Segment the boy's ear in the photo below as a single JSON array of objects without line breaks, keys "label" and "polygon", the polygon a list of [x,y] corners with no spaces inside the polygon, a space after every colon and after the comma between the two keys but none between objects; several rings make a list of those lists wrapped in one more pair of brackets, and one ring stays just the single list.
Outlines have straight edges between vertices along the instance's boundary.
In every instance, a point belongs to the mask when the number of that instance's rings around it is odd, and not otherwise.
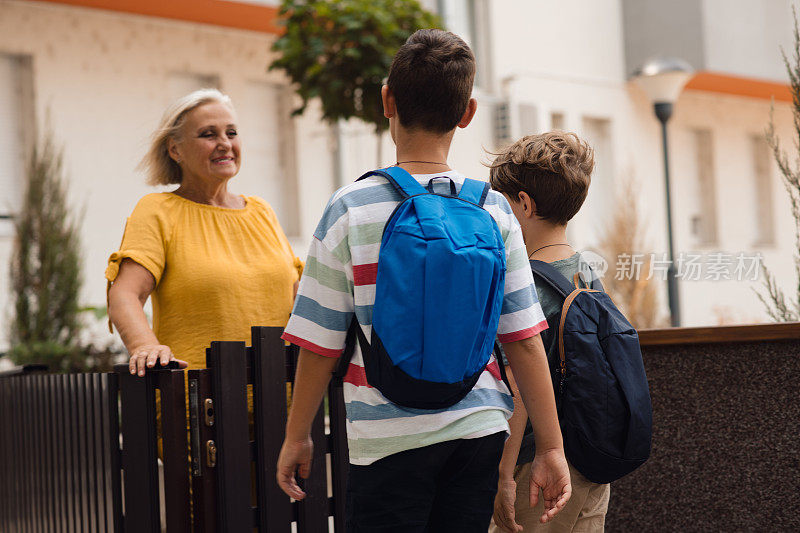
[{"label": "boy's ear", "polygon": [[396,106],[395,99],[388,87],[388,85],[383,85],[381,89],[381,97],[383,105],[384,115],[387,119],[393,118],[396,114]]},{"label": "boy's ear", "polygon": [[458,127],[463,128],[467,127],[473,118],[477,109],[477,102],[475,98],[470,98],[466,109],[459,123],[458,122]]},{"label": "boy's ear", "polygon": [[535,203],[529,195],[523,191],[518,192],[518,198],[521,204],[522,209],[526,217],[530,218],[536,214],[536,208]]}]

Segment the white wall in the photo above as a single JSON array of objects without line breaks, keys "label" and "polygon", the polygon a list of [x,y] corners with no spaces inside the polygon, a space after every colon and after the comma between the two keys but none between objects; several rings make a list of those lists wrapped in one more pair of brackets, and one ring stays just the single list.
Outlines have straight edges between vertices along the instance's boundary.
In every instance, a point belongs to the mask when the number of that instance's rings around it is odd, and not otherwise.
[{"label": "white wall", "polygon": [[[36,118],[40,125],[48,121],[56,141],[63,146],[72,204],[77,209],[86,209],[83,225],[84,273],[84,304],[105,305],[105,283],[103,275],[108,255],[118,247],[126,218],[140,197],[151,191],[135,168],[146,149],[148,138],[172,96],[169,82],[177,72],[219,78],[220,88],[231,96],[240,116],[244,163],[239,177],[231,182],[232,191],[272,198],[289,189],[299,210],[293,242],[302,258],[318,215],[333,189],[327,128],[313,111],[293,122],[302,146],[295,146],[294,135],[276,114],[287,112],[276,100],[280,85],[285,83],[280,74],[266,72],[271,57],[269,48],[274,36],[217,27],[27,1],[5,1],[0,4],[0,54],[32,56]],[[7,309],[6,278],[11,239],[0,235],[1,307]],[[287,219],[286,206],[274,205],[282,219]],[[0,332],[0,349],[7,332]]]}]

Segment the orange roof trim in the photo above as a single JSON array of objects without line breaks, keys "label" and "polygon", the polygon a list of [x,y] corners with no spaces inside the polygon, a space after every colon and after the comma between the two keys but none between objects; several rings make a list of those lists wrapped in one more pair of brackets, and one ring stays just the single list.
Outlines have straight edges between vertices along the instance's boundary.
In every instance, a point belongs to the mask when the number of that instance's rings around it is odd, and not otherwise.
[{"label": "orange roof trim", "polygon": [[44,0],[49,2],[166,18],[177,20],[202,23],[226,27],[278,34],[284,30],[277,24],[278,7],[226,0]]},{"label": "orange roof trim", "polygon": [[693,78],[689,81],[685,88],[691,90],[705,91],[765,99],[775,99],[776,101],[791,102],[792,98],[790,87],[786,84],[751,78],[746,78],[710,72],[700,72],[695,74]]}]

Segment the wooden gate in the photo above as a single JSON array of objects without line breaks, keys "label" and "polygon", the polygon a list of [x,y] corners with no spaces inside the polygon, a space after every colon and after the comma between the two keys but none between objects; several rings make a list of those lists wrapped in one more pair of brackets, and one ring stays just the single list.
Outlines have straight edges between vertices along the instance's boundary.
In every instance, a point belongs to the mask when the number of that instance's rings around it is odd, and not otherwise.
[{"label": "wooden gate", "polygon": [[117,366],[112,374],[24,375],[0,377],[0,532],[76,532],[91,531],[139,533],[166,531],[170,533],[226,531],[290,532],[294,521],[298,533],[315,533],[344,530],[344,504],[348,457],[341,383],[331,385],[325,405],[314,420],[312,436],[316,447],[311,478],[304,481],[305,501],[294,502],[280,490],[275,480],[276,464],[283,438],[297,355],[296,347],[284,347],[281,328],[253,327],[251,347],[242,342],[213,342],[207,352],[207,369],[186,371],[170,367],[149,369],[143,378],[129,374],[127,364]]}]

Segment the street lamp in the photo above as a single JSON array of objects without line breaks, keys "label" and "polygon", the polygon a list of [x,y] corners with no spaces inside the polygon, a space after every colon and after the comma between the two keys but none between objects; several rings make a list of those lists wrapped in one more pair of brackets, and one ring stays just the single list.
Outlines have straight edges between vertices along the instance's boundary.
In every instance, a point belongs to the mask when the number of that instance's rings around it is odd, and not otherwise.
[{"label": "street lamp", "polygon": [[647,95],[653,104],[656,116],[661,124],[663,149],[669,261],[667,276],[671,324],[674,328],[680,325],[680,309],[677,282],[677,275],[674,259],[670,189],[667,123],[673,112],[673,105],[684,86],[692,76],[693,70],[689,64],[682,60],[674,58],[660,58],[649,60],[638,70],[634,74],[634,79]]}]

